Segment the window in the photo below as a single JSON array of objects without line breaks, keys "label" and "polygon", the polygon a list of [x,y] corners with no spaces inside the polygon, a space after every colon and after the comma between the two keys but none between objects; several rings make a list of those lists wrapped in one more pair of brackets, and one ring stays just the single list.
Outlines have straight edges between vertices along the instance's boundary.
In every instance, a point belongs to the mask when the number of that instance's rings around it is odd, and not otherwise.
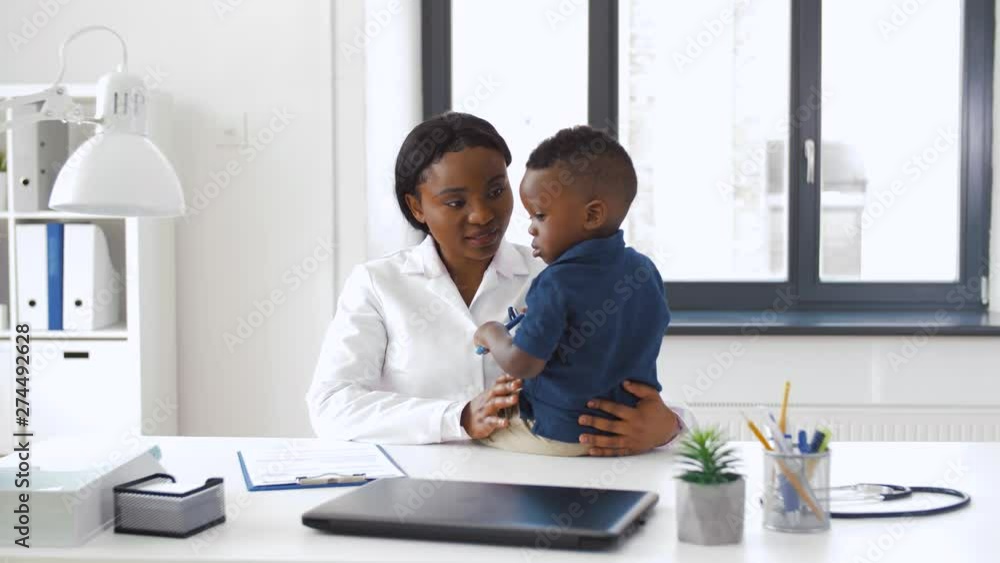
[{"label": "window", "polygon": [[782,281],[788,279],[788,201],[787,160],[790,75],[790,3],[778,1],[744,3],[731,0],[711,0],[694,3],[638,0],[622,3],[622,50],[629,53],[619,75],[619,136],[634,158],[639,178],[639,192],[624,229],[631,244],[655,257],[666,280],[674,281]]},{"label": "window", "polygon": [[[826,98],[823,102],[820,193],[820,277],[822,281],[958,282],[959,276],[961,174],[959,138],[962,102],[962,2],[914,2],[913,14],[897,26],[890,20],[898,0],[836,0],[822,4],[821,77]],[[856,22],[880,22],[884,25],[858,26]]]},{"label": "window", "polygon": [[587,123],[587,54],[588,11],[583,7],[557,22],[547,18],[548,6],[536,0],[506,0],[502,2],[453,2],[451,8],[452,73],[451,78],[451,109],[475,114],[491,122],[509,144],[513,158],[508,173],[515,193],[515,207],[506,237],[514,243],[530,244],[528,215],[516,194],[530,151],[543,139],[568,124]]},{"label": "window", "polygon": [[942,307],[982,310],[988,256],[994,6],[990,0],[927,2],[916,0],[707,0],[696,4],[647,0],[594,0],[488,3],[471,0],[424,0],[424,104],[428,115],[454,106],[484,72],[508,75],[508,89],[472,110],[493,121],[510,141],[515,160],[510,179],[516,184],[529,149],[558,128],[585,121],[612,129],[634,157],[639,177],[639,193],[624,227],[628,241],[655,260],[667,283],[673,309],[757,309],[769,307],[779,295],[791,296],[795,307],[807,310],[866,307],[909,309]]}]

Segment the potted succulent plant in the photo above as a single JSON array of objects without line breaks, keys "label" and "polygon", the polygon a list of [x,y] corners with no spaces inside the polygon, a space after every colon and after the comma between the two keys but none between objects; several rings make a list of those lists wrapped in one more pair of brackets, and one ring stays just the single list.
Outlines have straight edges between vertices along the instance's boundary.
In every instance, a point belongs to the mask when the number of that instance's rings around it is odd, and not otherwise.
[{"label": "potted succulent plant", "polygon": [[682,459],[683,472],[678,477],[676,500],[679,541],[703,545],[718,545],[738,543],[742,540],[744,525],[745,478],[734,470],[739,459],[719,428],[693,429],[682,441],[677,453]]}]

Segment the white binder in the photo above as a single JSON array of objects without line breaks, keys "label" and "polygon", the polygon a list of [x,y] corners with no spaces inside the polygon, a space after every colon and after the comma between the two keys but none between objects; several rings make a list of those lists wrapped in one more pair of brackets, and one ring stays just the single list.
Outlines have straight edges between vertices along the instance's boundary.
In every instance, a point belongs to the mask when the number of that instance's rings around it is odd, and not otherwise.
[{"label": "white binder", "polygon": [[[48,201],[56,179],[68,155],[68,133],[67,124],[57,121],[47,121],[19,127],[9,132],[8,174],[12,175],[13,187],[13,200],[10,207],[17,212],[38,211],[48,209]],[[39,109],[35,106],[14,109],[14,116],[34,113]]]},{"label": "white binder", "polygon": [[112,265],[107,240],[102,229],[95,224],[66,224],[64,236],[63,298],[63,315],[64,331],[86,331],[99,329],[118,323],[120,306],[125,290],[125,283],[117,277]]},{"label": "white binder", "polygon": [[45,224],[22,224],[16,226],[17,312],[17,323],[28,323],[33,331],[48,330],[48,290],[47,233]]}]

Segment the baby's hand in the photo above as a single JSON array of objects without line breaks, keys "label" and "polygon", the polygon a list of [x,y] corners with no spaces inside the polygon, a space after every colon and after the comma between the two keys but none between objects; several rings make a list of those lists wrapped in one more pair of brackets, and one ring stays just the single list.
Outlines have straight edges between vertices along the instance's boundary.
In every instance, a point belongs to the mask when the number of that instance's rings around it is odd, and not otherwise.
[{"label": "baby's hand", "polygon": [[484,347],[489,352],[490,343],[497,333],[498,330],[501,333],[505,333],[506,329],[504,325],[495,321],[490,321],[480,326],[477,330],[474,336],[474,345]]}]

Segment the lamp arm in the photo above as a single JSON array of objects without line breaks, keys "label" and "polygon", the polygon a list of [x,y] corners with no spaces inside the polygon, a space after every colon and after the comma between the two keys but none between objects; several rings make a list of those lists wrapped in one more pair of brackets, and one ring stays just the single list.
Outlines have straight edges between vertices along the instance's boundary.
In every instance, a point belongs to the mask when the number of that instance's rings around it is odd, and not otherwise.
[{"label": "lamp arm", "polygon": [[[98,120],[83,116],[83,107],[67,95],[65,87],[61,85],[54,85],[37,93],[0,100],[0,132],[30,124],[46,121],[58,120],[70,123],[88,123],[99,124]],[[41,107],[38,111],[31,113],[14,113],[10,119],[7,118],[8,110],[31,107],[41,102]]]},{"label": "lamp arm", "polygon": [[123,38],[116,31],[109,27],[101,25],[94,25],[81,28],[72,34],[61,44],[59,52],[60,65],[60,69],[56,78],[53,82],[53,86],[59,84],[63,81],[66,65],[65,52],[66,48],[72,41],[85,34],[95,31],[106,31],[114,35],[119,41],[122,51],[122,61],[118,69],[119,72],[127,72],[128,57],[127,50],[127,46]]},{"label": "lamp arm", "polygon": [[[66,48],[74,40],[85,34],[96,31],[106,31],[114,35],[119,41],[122,51],[122,61],[118,68],[118,72],[127,72],[128,55],[125,41],[118,33],[109,27],[100,25],[94,25],[81,28],[69,36],[61,45],[59,51],[60,67],[58,75],[50,87],[37,93],[0,100],[0,132],[13,128],[44,121],[57,120],[72,123],[80,123],[101,124],[101,120],[94,118],[88,118],[83,115],[83,108],[67,95],[65,86],[62,85],[66,67]],[[30,106],[39,102],[43,105],[36,113],[15,115],[8,119],[8,110]]]}]

